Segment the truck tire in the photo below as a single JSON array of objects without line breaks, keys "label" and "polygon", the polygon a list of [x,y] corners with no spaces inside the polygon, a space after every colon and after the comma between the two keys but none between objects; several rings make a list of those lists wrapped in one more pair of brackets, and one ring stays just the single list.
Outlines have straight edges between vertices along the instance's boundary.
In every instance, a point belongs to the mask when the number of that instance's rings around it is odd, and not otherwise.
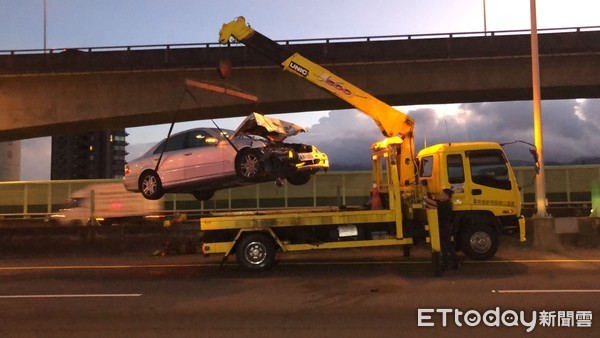
[{"label": "truck tire", "polygon": [[459,235],[460,246],[464,254],[471,259],[476,260],[486,260],[492,258],[495,254],[499,245],[497,232],[489,225],[475,226],[472,225],[465,228]]},{"label": "truck tire", "polygon": [[239,264],[250,270],[261,271],[269,269],[274,264],[276,248],[272,239],[267,235],[260,233],[253,233],[242,238],[236,249],[236,257]]},{"label": "truck tire", "polygon": [[152,170],[146,170],[140,175],[139,184],[139,189],[143,196],[145,198],[149,200],[157,200],[161,198],[164,194],[160,178],[156,172]]},{"label": "truck tire", "polygon": [[264,173],[264,165],[261,154],[259,150],[246,148],[241,150],[237,155],[235,161],[235,168],[237,176],[242,179],[249,182],[258,182],[262,177]]}]

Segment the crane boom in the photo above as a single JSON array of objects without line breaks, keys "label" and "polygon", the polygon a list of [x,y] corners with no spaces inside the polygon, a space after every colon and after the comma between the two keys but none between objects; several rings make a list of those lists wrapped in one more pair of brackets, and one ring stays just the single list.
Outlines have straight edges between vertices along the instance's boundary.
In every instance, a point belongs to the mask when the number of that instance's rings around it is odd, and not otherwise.
[{"label": "crane boom", "polygon": [[228,44],[232,38],[259,52],[275,62],[281,64],[284,70],[303,78],[315,85],[329,92],[335,96],[347,102],[373,119],[383,134],[387,137],[398,135],[413,138],[414,120],[410,117],[364,91],[319,65],[297,53],[293,53],[272,40],[251,28],[246,22],[244,18],[240,16],[230,23],[224,24],[219,34],[219,43]]}]

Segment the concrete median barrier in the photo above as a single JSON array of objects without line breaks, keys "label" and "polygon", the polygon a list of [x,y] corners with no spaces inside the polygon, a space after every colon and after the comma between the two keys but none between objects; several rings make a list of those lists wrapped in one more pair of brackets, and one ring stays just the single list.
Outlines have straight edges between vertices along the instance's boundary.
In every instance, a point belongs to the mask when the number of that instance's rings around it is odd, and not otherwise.
[{"label": "concrete median barrier", "polygon": [[600,218],[580,217],[562,217],[556,218],[548,217],[546,218],[531,218],[526,221],[528,243],[533,247],[540,250],[551,251],[560,251],[565,249],[584,248],[600,248]]}]

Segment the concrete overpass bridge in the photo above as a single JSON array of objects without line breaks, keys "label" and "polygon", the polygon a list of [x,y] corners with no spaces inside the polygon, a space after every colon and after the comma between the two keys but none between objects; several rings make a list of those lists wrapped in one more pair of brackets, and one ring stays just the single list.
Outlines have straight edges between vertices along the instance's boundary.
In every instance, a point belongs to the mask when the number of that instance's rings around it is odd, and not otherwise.
[{"label": "concrete overpass bridge", "polygon": [[[253,51],[241,46],[221,47],[213,43],[206,44],[59,49],[50,50],[0,51],[0,141],[112,128],[140,126],[167,122],[239,116],[255,111],[266,113],[292,112],[348,108],[346,103],[289,74],[282,74],[280,68]],[[392,105],[524,100],[531,99],[531,82],[530,37],[527,30],[481,33],[464,33],[282,41],[290,50],[297,51]],[[600,67],[600,26],[539,31],[542,99],[600,98],[600,78],[596,74]],[[215,93],[192,90],[196,101],[184,93],[184,79],[190,79],[238,88],[258,96],[259,102],[254,104]],[[231,59],[235,70],[226,81],[219,79],[215,70],[218,60]]]}]

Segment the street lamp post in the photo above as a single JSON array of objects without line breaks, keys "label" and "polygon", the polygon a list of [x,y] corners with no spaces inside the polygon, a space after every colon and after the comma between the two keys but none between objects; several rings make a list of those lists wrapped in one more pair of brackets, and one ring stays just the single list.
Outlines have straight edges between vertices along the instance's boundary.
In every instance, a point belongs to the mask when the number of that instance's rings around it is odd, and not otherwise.
[{"label": "street lamp post", "polygon": [[43,3],[43,26],[44,24],[43,31],[43,45],[44,53],[46,53],[47,46],[46,42],[46,29],[47,25],[46,20],[46,0],[44,0]]},{"label": "street lamp post", "polygon": [[487,22],[486,13],[486,0],[483,0],[483,17],[484,31],[484,35],[487,35]]},{"label": "street lamp post", "polygon": [[530,0],[531,30],[531,44],[532,66],[533,103],[533,111],[534,143],[537,149],[539,165],[539,171],[536,176],[536,189],[535,193],[536,205],[536,217],[547,217],[546,206],[545,176],[543,154],[542,122],[541,117],[541,101],[540,78],[539,64],[538,43],[537,29],[536,10],[536,4],[535,0]]}]

